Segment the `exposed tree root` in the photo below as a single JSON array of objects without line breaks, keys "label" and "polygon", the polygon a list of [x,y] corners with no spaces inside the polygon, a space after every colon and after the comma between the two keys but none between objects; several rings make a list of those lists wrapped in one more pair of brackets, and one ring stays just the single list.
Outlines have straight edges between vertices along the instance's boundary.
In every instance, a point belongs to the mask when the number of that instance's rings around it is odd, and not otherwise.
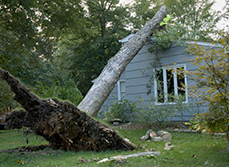
[{"label": "exposed tree root", "polygon": [[55,149],[60,149],[73,151],[88,150],[98,151],[107,150],[132,150],[136,148],[132,144],[127,142],[114,130],[88,116],[86,113],[81,111],[76,107],[68,102],[63,102],[56,99],[43,100],[35,95],[18,80],[15,78],[8,72],[0,68],[0,74],[2,74],[2,78],[10,85],[11,89],[15,94],[14,99],[20,103],[26,111],[25,118],[26,122],[32,122],[26,126],[28,126],[35,130],[35,133],[43,137],[50,142],[51,147]]}]

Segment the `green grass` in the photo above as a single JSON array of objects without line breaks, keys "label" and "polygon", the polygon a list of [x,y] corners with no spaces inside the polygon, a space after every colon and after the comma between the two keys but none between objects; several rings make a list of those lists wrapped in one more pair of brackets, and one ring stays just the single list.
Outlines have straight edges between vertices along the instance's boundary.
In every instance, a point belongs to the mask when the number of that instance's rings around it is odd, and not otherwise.
[{"label": "green grass", "polygon": [[[195,167],[209,166],[218,167],[229,167],[229,154],[226,150],[226,143],[225,136],[213,136],[194,133],[171,133],[173,137],[171,143],[176,146],[173,150],[168,151],[164,150],[165,142],[161,141],[159,142],[149,141],[151,142],[143,141],[139,141],[139,138],[144,135],[147,130],[117,130],[121,135],[129,139],[138,147],[135,151],[107,151],[96,153],[98,152],[67,152],[59,150],[53,150],[48,148],[44,150],[22,153],[18,152],[10,153],[0,153],[0,167],[13,166],[46,167],[59,167],[87,166],[91,167],[96,166],[120,166],[143,167],[159,166],[172,167],[180,167],[184,166]],[[0,136],[0,150],[19,147],[19,146],[48,144],[42,137],[32,134],[24,135],[21,130],[11,130],[9,131],[1,131]],[[129,158],[124,162],[120,162],[114,161],[97,164],[97,161],[107,157],[112,157],[112,156],[128,154],[150,150],[161,151],[161,155],[156,157],[145,157]],[[29,144],[25,144],[28,137]]]}]

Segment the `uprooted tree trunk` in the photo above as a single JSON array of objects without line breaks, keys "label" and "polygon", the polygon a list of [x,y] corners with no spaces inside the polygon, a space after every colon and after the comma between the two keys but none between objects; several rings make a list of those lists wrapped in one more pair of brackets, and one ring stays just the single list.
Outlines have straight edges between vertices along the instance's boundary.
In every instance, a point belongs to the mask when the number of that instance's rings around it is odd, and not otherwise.
[{"label": "uprooted tree trunk", "polygon": [[92,116],[96,116],[102,105],[107,98],[122,74],[126,67],[129,63],[131,61],[144,45],[149,38],[150,36],[158,27],[160,23],[167,14],[168,10],[165,6],[162,6],[153,18],[153,19],[146,23],[144,27],[129,40],[120,50],[114,57],[110,59],[100,75],[96,80],[95,82],[84,98],[81,102],[77,107],[82,111],[84,111],[88,113],[88,114]]},{"label": "uprooted tree trunk", "polygon": [[109,60],[108,64],[104,69],[82,102],[79,104],[78,108],[68,102],[62,102],[56,99],[43,100],[35,95],[8,72],[0,68],[0,73],[5,81],[10,85],[11,89],[15,94],[14,99],[22,105],[26,111],[25,118],[25,122],[29,120],[33,124],[28,124],[31,128],[35,130],[35,133],[44,137],[48,141],[54,149],[60,149],[73,151],[86,150],[93,150],[95,151],[120,149],[127,150],[131,150],[135,149],[135,146],[128,142],[118,135],[118,133],[112,129],[88,116],[85,112],[91,115],[95,116],[103,103],[106,99],[129,62],[130,62],[146,42],[148,38],[167,14],[167,9],[164,5],[156,14],[154,18],[150,21],[126,44],[121,49],[114,57]]},{"label": "uprooted tree trunk", "polygon": [[12,91],[15,93],[14,100],[18,101],[23,107],[26,111],[25,121],[33,122],[29,126],[34,129],[36,134],[43,136],[46,140],[50,142],[52,148],[56,149],[71,150],[69,151],[90,150],[97,151],[106,150],[115,150],[119,149],[128,150],[132,150],[136,147],[130,143],[125,141],[122,137],[119,136],[117,132],[103,124],[95,120],[86,114],[87,113],[82,112],[76,107],[68,102],[62,102],[54,98],[47,100],[43,100],[35,95],[8,72],[0,68],[0,73],[2,76],[10,86]]}]

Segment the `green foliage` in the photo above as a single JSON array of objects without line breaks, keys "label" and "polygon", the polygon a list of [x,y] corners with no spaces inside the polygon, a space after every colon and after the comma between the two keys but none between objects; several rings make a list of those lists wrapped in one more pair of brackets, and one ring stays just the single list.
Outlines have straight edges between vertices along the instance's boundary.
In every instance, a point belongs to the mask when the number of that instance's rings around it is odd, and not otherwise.
[{"label": "green foliage", "polygon": [[14,108],[18,107],[20,105],[17,102],[12,99],[13,95],[13,94],[10,90],[10,88],[6,82],[0,79],[0,111],[5,109],[9,107]]},{"label": "green foliage", "polygon": [[152,33],[153,39],[153,41],[152,41],[154,45],[150,48],[149,49],[149,50],[151,53],[159,50],[165,50],[169,48],[172,44],[176,44],[180,46],[184,46],[186,41],[192,37],[188,36],[188,29],[184,26],[175,21],[169,21],[169,22],[166,26],[166,30],[162,30],[160,31],[156,30],[156,31],[153,35]]},{"label": "green foliage", "polygon": [[229,117],[227,113],[227,115],[221,111],[217,112],[208,112],[204,113],[201,115],[201,119],[204,119],[205,123],[204,125],[206,125],[208,130],[211,132],[225,132],[228,128],[229,121]]},{"label": "green foliage", "polygon": [[[135,0],[130,8],[132,13],[134,13],[130,20],[135,31],[141,28],[155,13],[163,4],[168,8],[171,19],[168,23],[168,25],[176,23],[183,27],[187,30],[184,35],[186,35],[186,39],[199,40],[204,41],[212,39],[209,35],[216,26],[220,19],[222,19],[227,14],[220,11],[216,11],[213,7],[216,2],[213,0],[197,0],[199,1],[193,0],[163,0],[164,1],[158,0],[151,1],[145,0]],[[168,34],[167,37],[170,37],[171,34]],[[179,36],[171,36],[176,38]],[[165,41],[167,40],[162,40]]]},{"label": "green foliage", "polygon": [[[151,53],[158,50],[165,50],[169,48],[172,44],[176,44],[180,46],[184,46],[186,41],[188,40],[211,41],[213,41],[211,34],[212,34],[214,28],[216,28],[216,25],[223,16],[223,14],[218,11],[213,10],[212,7],[215,3],[214,1],[210,0],[202,0],[198,1],[194,0],[176,0],[172,1],[168,0],[162,1],[155,1],[147,6],[156,6],[152,9],[158,9],[162,5],[166,5],[169,10],[169,15],[171,15],[171,19],[166,26],[165,30],[157,31],[153,33],[153,40],[154,46],[149,49]],[[148,4],[151,1],[147,1]],[[144,4],[139,4],[142,5]]]},{"label": "green foliage", "polygon": [[197,131],[203,133],[209,132],[207,126],[206,127],[206,122],[204,118],[203,120],[203,113],[195,113],[193,118],[190,119],[190,122],[187,122],[184,124],[189,125],[190,129],[196,130]]},{"label": "green foliage", "polygon": [[83,98],[82,94],[81,93],[77,87],[77,85],[73,80],[69,79],[68,81],[65,81],[64,85],[62,85],[58,82],[52,83],[54,84],[50,87],[43,85],[45,84],[40,83],[40,86],[37,87],[36,90],[34,90],[36,93],[37,94],[43,98],[51,98],[55,97],[61,100],[68,100],[74,104],[76,106],[80,103]]},{"label": "green foliage", "polygon": [[155,98],[151,98],[149,104],[146,104],[142,98],[138,96],[138,99],[134,101],[126,100],[128,99],[123,99],[119,101],[113,101],[112,103],[105,112],[105,116],[108,121],[117,118],[121,119],[124,122],[134,122],[151,124],[155,123],[160,126],[162,126],[166,124],[164,123],[169,123],[171,122],[173,118],[178,117],[182,119],[184,113],[190,113],[191,110],[196,110],[196,109],[192,104],[188,104],[184,103],[184,98],[181,96],[172,96],[174,97],[169,97],[174,99],[172,103],[170,102],[166,102],[161,104],[157,104]]},{"label": "green foliage", "polygon": [[227,116],[220,112],[210,113],[211,112],[206,112],[204,113],[198,113],[194,114],[194,117],[190,119],[190,122],[187,122],[186,125],[189,125],[191,129],[193,129],[200,132],[205,133],[223,132],[224,132],[228,129],[228,125],[227,125],[229,122]]},{"label": "green foliage", "polygon": [[84,96],[92,85],[92,80],[99,76],[99,75],[109,59],[117,53],[121,46],[121,44],[118,40],[126,36],[130,32],[124,28],[128,21],[129,13],[126,7],[118,6],[119,1],[115,0],[88,0],[84,2],[87,7],[86,16],[85,19],[86,23],[82,27],[79,32],[69,34],[63,37],[59,45],[59,49],[55,56],[57,55],[60,59],[60,61],[63,60],[66,64],[62,63],[63,67],[69,71],[69,77],[73,78],[78,84],[78,86]]},{"label": "green foliage", "polygon": [[110,105],[105,112],[105,116],[108,121],[112,121],[110,120],[118,118],[122,120],[122,122],[126,123],[127,122],[135,122],[137,119],[137,114],[139,110],[139,101],[131,101],[127,99],[122,99],[118,101],[118,100],[113,101],[111,105]]},{"label": "green foliage", "polygon": [[193,40],[198,40],[205,41],[211,39],[210,35],[208,34],[212,33],[212,29],[216,27],[216,25],[222,17],[222,15],[221,11],[217,11],[213,9],[213,6],[217,3],[213,0],[197,0],[199,1],[193,0],[172,0],[174,1],[168,0],[164,0],[162,1],[158,1],[159,6],[163,4],[167,6],[172,19],[176,20],[176,22],[177,22],[188,29],[188,31],[186,35],[190,36]]},{"label": "green foliage", "polygon": [[143,27],[144,24],[151,19],[155,14],[157,10],[151,7],[153,6],[152,1],[144,0],[135,0],[131,6],[130,7],[130,11],[133,13],[131,17],[130,16],[131,26],[133,26],[133,31],[136,31]]},{"label": "green foliage", "polygon": [[81,0],[69,0],[65,1],[59,0],[54,1],[32,0],[15,0],[11,1],[7,0],[8,1],[1,1],[0,4],[1,8],[0,13],[1,18],[0,27],[0,67],[8,71],[28,86],[34,86],[40,82],[44,83],[46,85],[50,86],[55,79],[61,80],[58,76],[54,67],[56,65],[51,61],[53,57],[52,55],[56,50],[56,43],[64,34],[76,32],[83,23],[84,13],[81,4]]},{"label": "green foliage", "polygon": [[198,69],[195,71],[191,71],[187,72],[192,80],[193,79],[196,83],[195,85],[191,85],[190,89],[190,93],[201,98],[197,102],[200,104],[206,104],[208,107],[208,111],[200,116],[205,120],[205,124],[209,131],[224,131],[226,127],[225,124],[229,123],[229,83],[228,85],[229,79],[229,58],[228,49],[229,33],[221,31],[217,34],[219,37],[218,41],[221,45],[216,45],[212,48],[204,48],[203,46],[199,46],[195,43],[194,45],[190,45],[187,51],[195,55],[194,59],[189,61],[195,65],[198,65]]},{"label": "green foliage", "polygon": [[183,119],[183,114],[186,113],[186,114],[191,112],[191,110],[195,110],[195,107],[192,106],[192,104],[188,104],[184,103],[184,97],[180,96],[169,95],[171,96],[169,97],[174,99],[172,103],[167,101],[163,103],[159,104],[157,104],[157,99],[155,98],[151,98],[149,102],[149,104],[144,104],[144,100],[140,98],[139,100],[142,101],[142,110],[139,110],[137,117],[138,122],[146,123],[150,124],[155,123],[160,126],[164,126],[166,122],[167,123],[169,123],[173,120],[171,119],[178,118]]},{"label": "green foliage", "polygon": [[[31,52],[34,51],[39,52],[39,55],[44,54],[43,56],[46,58],[50,58],[53,49],[49,42],[58,39],[62,35],[72,30],[76,30],[78,26],[82,23],[83,9],[80,4],[81,4],[81,0],[70,0],[64,1],[58,0],[54,1],[32,0],[15,0],[13,1],[0,1],[1,9],[0,14],[2,19],[1,20],[0,28],[5,33],[0,33],[3,37],[10,37],[9,39],[5,38],[0,38],[5,42],[4,46],[12,49],[13,47],[21,49],[24,48]],[[10,42],[7,41],[10,40]]]},{"label": "green foliage", "polygon": [[[0,35],[1,39],[0,51],[1,49],[0,57],[16,56],[20,55],[21,56],[34,54],[34,50],[35,52],[40,54],[38,56],[42,54],[47,58],[51,56],[52,49],[52,45],[49,39],[45,35],[38,31],[37,27],[43,25],[40,19],[45,15],[38,16],[40,15],[35,12],[39,12],[39,5],[38,1],[32,0],[18,1],[20,0],[16,0],[12,1],[1,1],[0,6],[1,4],[1,9],[0,13],[1,19],[0,29],[1,31]],[[8,63],[6,60],[4,61]]]}]

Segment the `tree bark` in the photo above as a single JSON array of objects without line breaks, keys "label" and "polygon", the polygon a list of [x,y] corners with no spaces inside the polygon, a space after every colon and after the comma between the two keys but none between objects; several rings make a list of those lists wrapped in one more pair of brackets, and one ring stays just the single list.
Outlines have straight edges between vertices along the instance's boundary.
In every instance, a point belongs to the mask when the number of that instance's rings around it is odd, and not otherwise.
[{"label": "tree bark", "polygon": [[81,111],[85,111],[88,114],[92,116],[96,116],[101,107],[113,89],[116,83],[119,79],[126,67],[129,63],[141,49],[147,41],[150,36],[155,30],[155,29],[159,27],[160,22],[165,18],[168,12],[166,6],[162,6],[153,18],[153,19],[146,23],[144,27],[140,30],[124,45],[116,55],[109,60],[107,65],[106,65],[101,73],[93,85],[79,105],[77,106]]},{"label": "tree bark", "polygon": [[125,141],[122,137],[120,137],[116,131],[99,122],[88,116],[85,112],[81,112],[78,108],[68,102],[63,102],[56,99],[43,100],[35,95],[18,80],[15,78],[8,72],[0,68],[0,73],[2,76],[10,86],[12,91],[15,93],[14,100],[18,101],[23,107],[26,111],[24,122],[30,122],[30,124],[25,124],[34,130],[36,134],[44,137],[50,144],[52,148],[56,149],[60,149],[72,151],[90,150],[94,151],[111,150],[132,150],[136,147],[130,143]]}]

